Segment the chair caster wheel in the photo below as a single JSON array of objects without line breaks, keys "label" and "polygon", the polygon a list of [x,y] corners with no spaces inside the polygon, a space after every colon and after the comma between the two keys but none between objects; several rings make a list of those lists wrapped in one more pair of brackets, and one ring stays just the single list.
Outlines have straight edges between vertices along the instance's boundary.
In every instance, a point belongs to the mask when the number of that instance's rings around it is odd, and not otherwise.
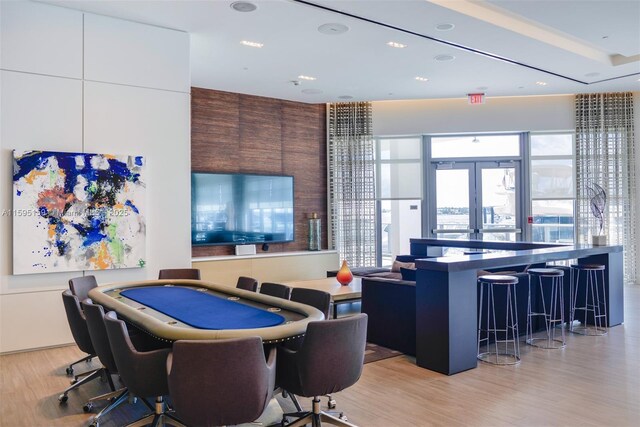
[{"label": "chair caster wheel", "polygon": [[78,381],[77,377],[76,379],[74,379],[70,381],[70,385],[73,385],[77,383]]},{"label": "chair caster wheel", "polygon": [[65,394],[61,394],[58,398],[59,401],[62,405],[62,403],[66,403],[68,399],[68,396]]},{"label": "chair caster wheel", "polygon": [[283,390],[281,394],[284,399],[285,397],[285,400],[288,396],[288,394],[286,390]]},{"label": "chair caster wheel", "polygon": [[341,420],[347,422],[348,420],[348,418],[343,414],[345,413],[340,413],[339,418]]},{"label": "chair caster wheel", "polygon": [[90,427],[99,427],[99,423],[96,421],[92,422],[89,426]]},{"label": "chair caster wheel", "polygon": [[93,408],[93,404],[91,403],[85,403],[87,404],[83,405],[83,410],[86,414],[87,413],[91,412]]},{"label": "chair caster wheel", "polygon": [[333,399],[332,399],[328,401],[328,405],[327,403],[329,409],[335,409],[337,404],[335,400]]},{"label": "chair caster wheel", "polygon": [[66,369],[66,374],[70,376],[73,375],[74,371],[73,368],[69,367],[67,368]]}]

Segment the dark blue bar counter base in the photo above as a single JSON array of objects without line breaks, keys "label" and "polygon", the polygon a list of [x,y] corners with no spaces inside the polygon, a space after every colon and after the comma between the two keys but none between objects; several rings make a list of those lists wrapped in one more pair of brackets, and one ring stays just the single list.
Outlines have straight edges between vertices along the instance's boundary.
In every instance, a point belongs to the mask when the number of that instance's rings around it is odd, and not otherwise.
[{"label": "dark blue bar counter base", "polygon": [[416,260],[416,362],[418,366],[448,375],[459,373],[477,367],[477,269],[501,268],[571,259],[577,259],[579,263],[605,264],[605,290],[607,297],[607,319],[609,327],[621,324],[624,320],[623,305],[624,301],[623,256],[622,246],[593,247],[589,245],[559,245],[516,242],[453,241],[436,239],[411,239],[411,253],[416,256],[426,255],[428,246],[441,246],[492,249],[497,251],[484,254],[421,259]]},{"label": "dark blue bar counter base", "polygon": [[477,294],[476,271],[472,270],[450,273],[434,271],[418,270],[416,285],[416,333],[418,338],[416,344],[416,361],[418,366],[449,375],[477,367]]}]

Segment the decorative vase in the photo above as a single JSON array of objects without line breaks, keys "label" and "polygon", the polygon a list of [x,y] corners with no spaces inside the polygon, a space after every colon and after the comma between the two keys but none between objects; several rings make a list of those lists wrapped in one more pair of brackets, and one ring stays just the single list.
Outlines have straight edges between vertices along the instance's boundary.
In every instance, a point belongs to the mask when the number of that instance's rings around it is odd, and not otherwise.
[{"label": "decorative vase", "polygon": [[605,235],[593,235],[592,238],[592,245],[595,246],[606,246],[607,244],[607,236]]},{"label": "decorative vase", "polygon": [[345,286],[349,285],[353,279],[353,275],[347,264],[346,260],[344,260],[341,267],[336,276],[337,281],[342,285]]},{"label": "decorative vase", "polygon": [[321,248],[321,221],[318,217],[317,213],[313,212],[311,215],[309,222],[308,250],[313,251],[319,251]]}]

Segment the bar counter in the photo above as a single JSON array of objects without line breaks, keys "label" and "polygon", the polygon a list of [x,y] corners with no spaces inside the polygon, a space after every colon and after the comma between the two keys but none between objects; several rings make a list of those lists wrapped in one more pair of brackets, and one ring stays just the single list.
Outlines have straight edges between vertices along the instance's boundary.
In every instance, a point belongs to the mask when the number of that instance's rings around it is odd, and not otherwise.
[{"label": "bar counter", "polygon": [[556,244],[521,242],[502,242],[467,240],[421,239],[411,239],[411,254],[420,257],[433,253],[433,248],[444,247],[480,249],[488,253],[416,259],[416,363],[422,367],[449,375],[475,368],[477,364],[477,270],[509,267],[572,259],[581,264],[605,264],[605,291],[607,299],[607,320],[609,327],[623,323],[623,246],[560,245]]}]

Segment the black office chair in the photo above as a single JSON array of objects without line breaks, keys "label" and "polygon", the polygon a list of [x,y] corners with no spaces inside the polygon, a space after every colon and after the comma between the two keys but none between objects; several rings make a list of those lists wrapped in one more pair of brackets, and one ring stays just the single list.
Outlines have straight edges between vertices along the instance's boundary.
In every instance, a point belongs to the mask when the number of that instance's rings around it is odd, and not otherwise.
[{"label": "black office chair", "polygon": [[361,375],[364,359],[366,340],[367,314],[359,314],[354,316],[327,321],[309,322],[304,340],[300,349],[296,351],[283,347],[278,347],[277,385],[291,393],[306,397],[312,397],[312,411],[303,413],[285,414],[283,421],[288,417],[298,416],[301,417],[287,426],[298,427],[311,423],[313,427],[321,426],[323,421],[335,425],[346,427],[353,427],[342,414],[340,418],[321,411],[319,396],[340,391],[356,383]]},{"label": "black office chair", "polygon": [[[92,343],[84,313],[81,308],[78,298],[72,294],[70,290],[65,290],[62,294],[63,302],[67,318],[74,340],[81,351],[89,355],[71,364],[66,370],[69,375],[73,375],[73,365],[85,361],[89,361],[97,355]],[[68,399],[68,394],[71,390],[75,389],[92,380],[101,377],[104,372],[103,367],[86,372],[75,377],[70,386],[59,395],[58,399],[60,403],[65,403]]]},{"label": "black office chair", "polygon": [[87,320],[87,324],[93,346],[101,363],[103,364],[108,382],[112,392],[91,398],[83,407],[84,412],[90,412],[94,406],[94,402],[102,400],[108,400],[109,402],[92,420],[90,427],[98,427],[101,418],[109,412],[127,400],[129,396],[129,392],[126,387],[116,390],[113,382],[112,375],[119,373],[111,348],[105,324],[104,313],[102,306],[94,304],[89,298],[81,302]]},{"label": "black office chair", "polygon": [[98,285],[96,278],[92,275],[87,276],[82,276],[70,279],[69,284],[70,289],[73,295],[77,297],[80,302],[88,298],[88,294],[90,290],[97,287]]},{"label": "black office chair", "polygon": [[276,297],[288,300],[290,297],[292,289],[288,286],[276,283],[265,282],[260,285],[259,293]]},{"label": "black office chair", "polygon": [[[139,398],[153,413],[146,416],[128,425],[127,427],[135,427],[148,425],[157,426],[162,426],[166,423],[177,426],[184,426],[181,422],[167,411],[163,396],[169,394],[166,370],[167,357],[172,351],[168,348],[145,352],[138,351],[133,344],[129,336],[126,325],[123,321],[118,319],[116,313],[112,311],[107,313],[104,318],[111,349],[120,375],[131,394]],[[146,398],[151,396],[155,397],[155,406],[152,406]]]},{"label": "black office chair", "polygon": [[[94,276],[82,276],[80,277],[69,279],[69,285],[72,295],[75,295],[79,301],[86,299],[90,290],[98,286]],[[82,362],[90,362],[95,357],[95,353],[88,353],[90,354],[70,364],[66,371],[67,375],[73,375],[74,371],[73,366]],[[75,378],[73,383],[77,382],[79,377],[89,374],[96,370],[94,370],[81,374]],[[87,337],[90,343],[90,338],[88,338],[88,332]],[[72,333],[73,335],[73,328]]]},{"label": "black office chair", "polygon": [[[325,320],[329,319],[331,306],[331,295],[325,291],[303,288],[293,288],[290,297],[291,301],[297,302],[302,304],[309,305],[316,308],[324,314]],[[305,337],[301,337],[286,342],[285,346],[292,350],[298,350]],[[298,412],[302,411],[301,407],[295,395],[283,391],[283,397],[287,397],[287,393],[289,395]],[[326,395],[328,400],[327,404],[329,409],[335,409],[337,404],[330,393]]]},{"label": "black office chair", "polygon": [[249,277],[240,276],[238,279],[237,283],[236,288],[242,289],[254,292],[258,291],[257,290],[258,284],[257,280],[254,279]]},{"label": "black office chair", "polygon": [[313,289],[301,288],[293,288],[290,297],[291,301],[297,302],[315,307],[323,313],[326,319],[329,319],[329,315],[331,303],[331,296],[329,293],[322,291]]},{"label": "black office chair", "polygon": [[176,415],[188,425],[199,426],[211,426],[232,425],[251,422],[260,417],[271,399],[275,380],[276,350],[272,347],[266,361],[262,340],[258,337],[218,340],[176,341],[167,363],[169,388]]},{"label": "black office chair", "polygon": [[201,280],[200,270],[192,268],[185,268],[181,269],[163,269],[159,271],[159,279],[162,280],[182,279],[193,280]]}]

